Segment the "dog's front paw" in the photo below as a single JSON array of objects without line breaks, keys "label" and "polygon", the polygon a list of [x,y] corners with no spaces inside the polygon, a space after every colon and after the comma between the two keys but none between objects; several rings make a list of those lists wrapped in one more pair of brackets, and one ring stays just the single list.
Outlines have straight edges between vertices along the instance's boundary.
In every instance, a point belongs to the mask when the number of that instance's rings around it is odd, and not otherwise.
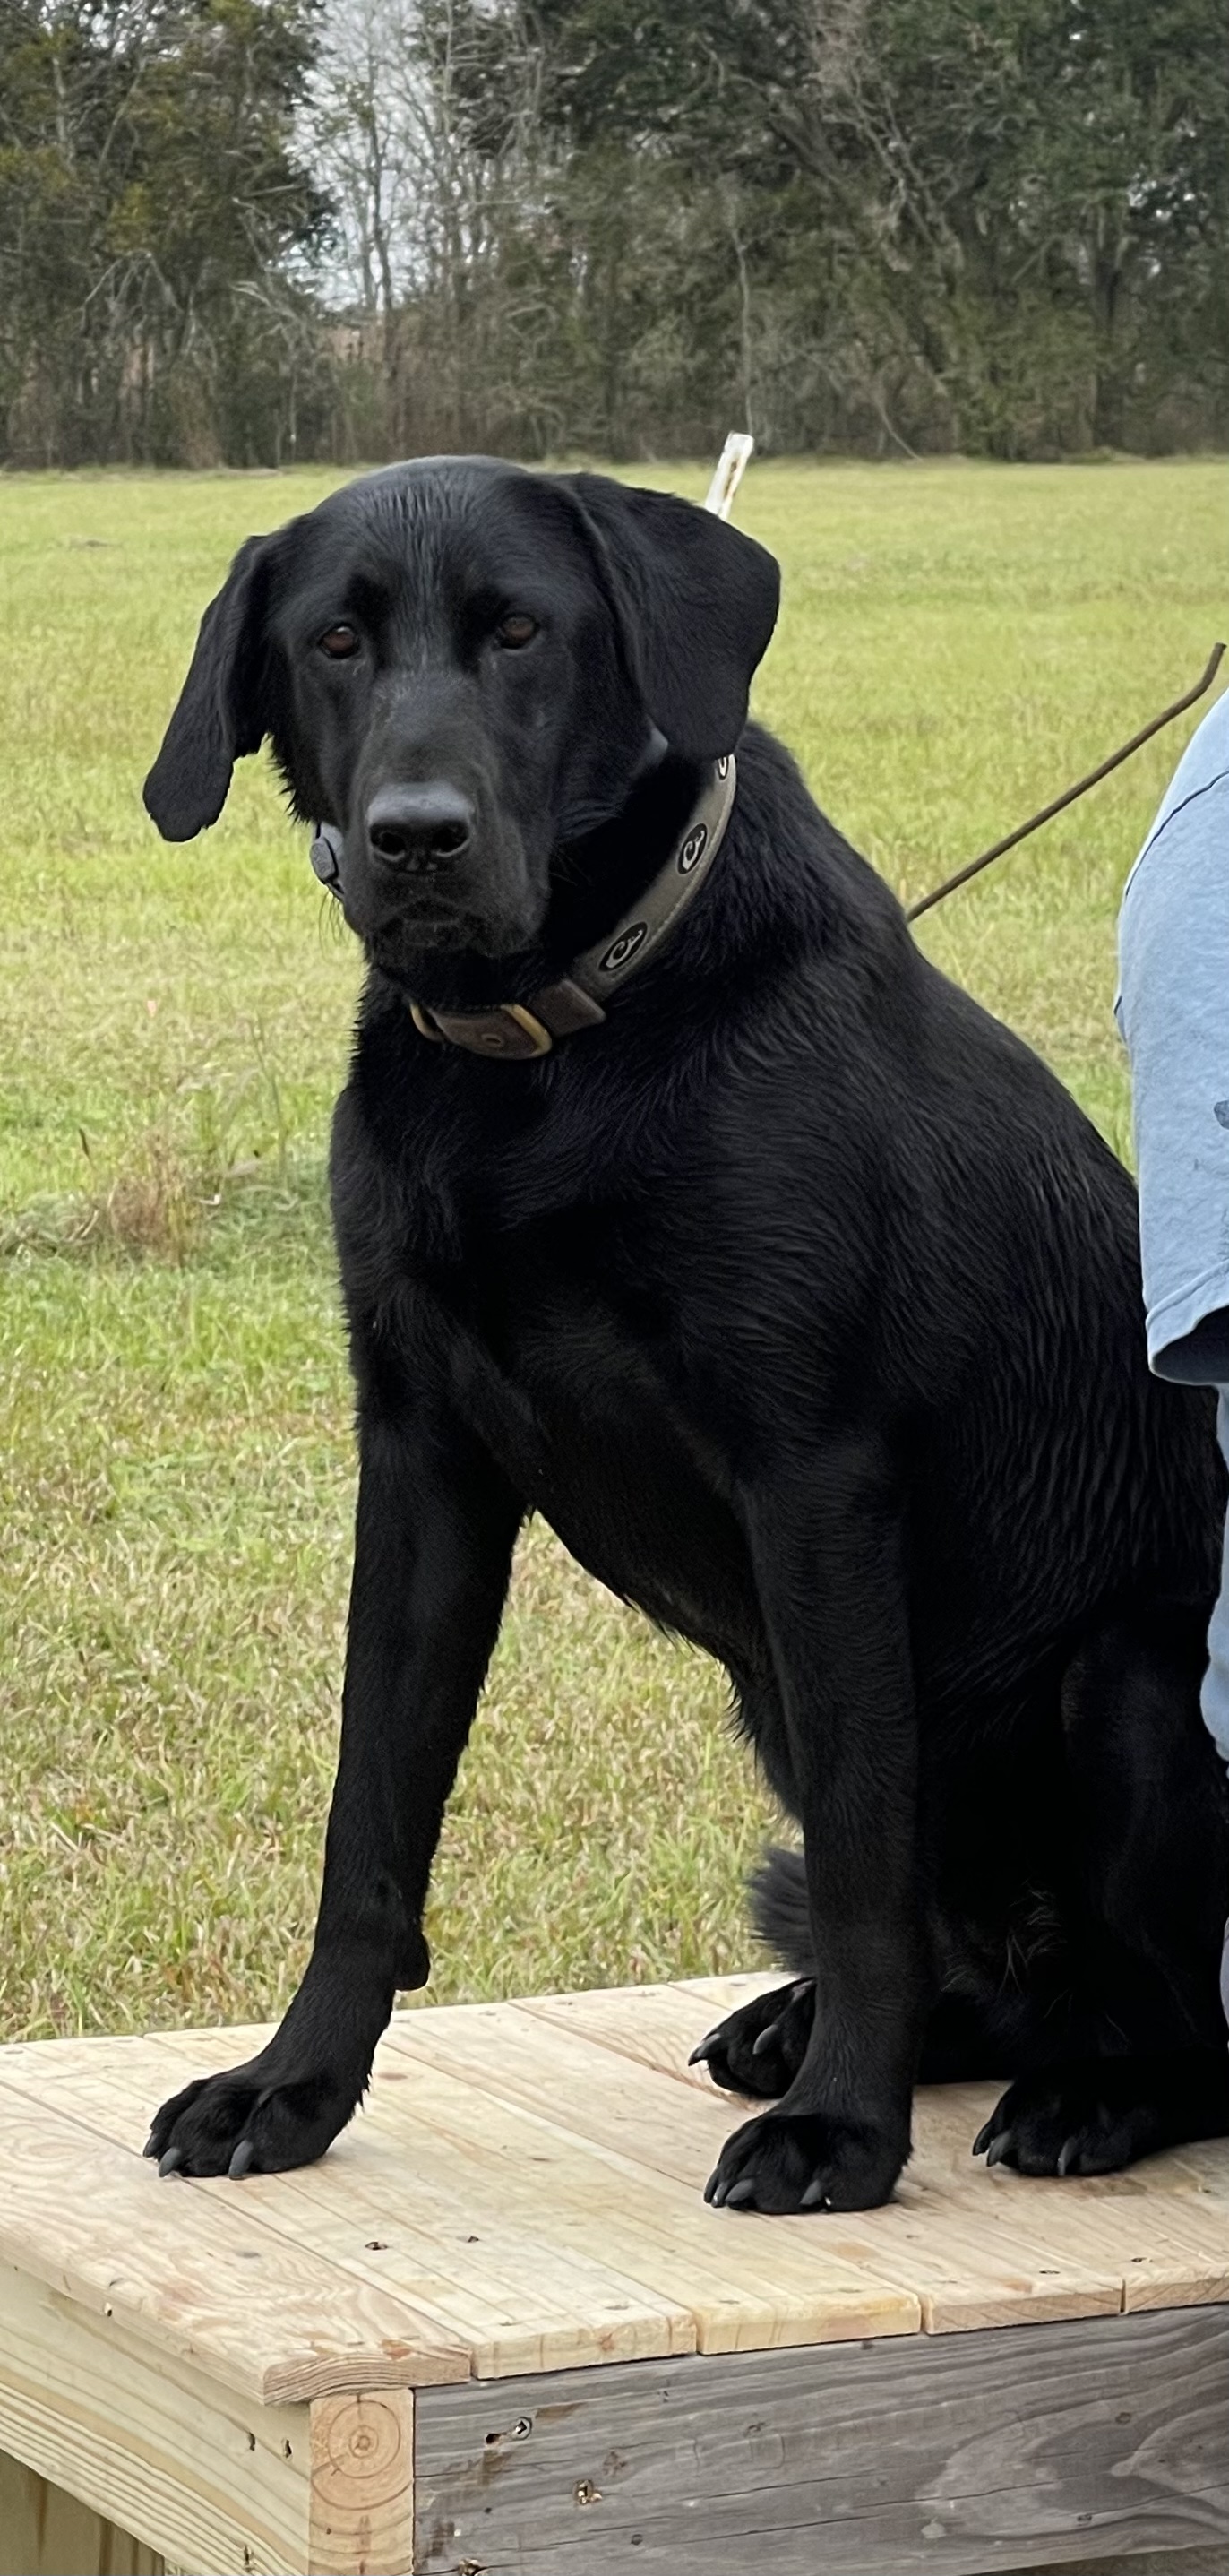
[{"label": "dog's front paw", "polygon": [[888,2199],[908,2154],[908,2140],[891,2137],[872,2125],[843,2120],[826,2114],[779,2110],[758,2116],[731,2135],[706,2188],[705,2197],[712,2205],[779,2214],[822,2209],[850,2210],[877,2206]]},{"label": "dog's front paw", "polygon": [[776,2099],[786,2092],[799,2072],[805,2056],[814,2019],[815,1989],[813,1980],[802,1980],[754,1999],[721,2022],[693,2051],[689,2064],[705,2064],[714,2081],[723,2088],[746,2096]]},{"label": "dog's front paw", "polygon": [[275,2068],[258,2058],[236,2068],[191,2083],[161,2106],[155,2117],[144,2153],[158,2160],[160,2173],[239,2178],[250,2171],[277,2172],[315,2161],[322,2156],[355,2109],[362,2087],[321,2072],[294,2071],[280,2081]]}]

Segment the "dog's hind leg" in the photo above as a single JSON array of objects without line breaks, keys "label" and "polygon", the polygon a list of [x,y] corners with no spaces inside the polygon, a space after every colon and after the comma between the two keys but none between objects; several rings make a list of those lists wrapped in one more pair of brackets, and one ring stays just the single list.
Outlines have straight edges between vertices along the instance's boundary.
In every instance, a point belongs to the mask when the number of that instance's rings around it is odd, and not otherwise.
[{"label": "dog's hind leg", "polygon": [[1229,2048],[1171,2049],[1120,2056],[1093,2055],[1023,2076],[1010,2086],[974,2143],[973,2152],[1033,2176],[1084,2175],[1119,2170],[1146,2155],[1192,2141],[1229,2134]]},{"label": "dog's hind leg", "polygon": [[[705,2063],[712,2078],[721,2087],[748,2098],[779,2099],[801,2070],[811,2037],[815,2006],[815,1950],[803,1853],[775,1845],[767,1849],[748,1886],[752,1922],[758,1938],[770,1954],[792,1972],[792,1983],[757,1998],[720,2021],[693,2052],[691,2063]],[[787,1813],[796,1810],[797,1791],[779,1696],[760,1676],[747,1676],[738,1683],[739,1717],[770,1788]]]},{"label": "dog's hind leg", "polygon": [[1104,2003],[1113,2013],[1118,1972],[1128,1969],[1130,2018],[1152,2008],[1161,2016],[1155,2038],[1221,2045],[1226,2037],[1219,1999],[1220,1953],[1229,1893],[1229,1795],[1224,1770],[1200,1714],[1199,1689],[1207,1657],[1208,1607],[1163,1603],[1141,1605],[1102,1624],[1072,1658],[1062,1689],[1062,1727],[1076,1819],[1085,1905],[1107,1951]]},{"label": "dog's hind leg", "polygon": [[723,2088],[750,2098],[777,2099],[787,2091],[803,2064],[812,2033],[815,2010],[815,1979],[806,1978],[772,1991],[739,2008],[709,2032],[692,2053],[690,2064],[705,2063],[714,2081]]},{"label": "dog's hind leg", "polygon": [[[769,1848],[749,1884],[752,1919],[761,1941],[794,1975],[794,1982],[753,1999],[718,2023],[694,2052],[691,2063],[704,2062],[718,2086],[747,2097],[778,2098],[794,2079],[805,2057],[815,2012],[815,1962],[802,1853],[775,1845]],[[939,1994],[927,2021],[917,2079],[922,2084],[1005,2079],[1019,2063],[1022,2045],[1036,2052],[1035,2029],[1069,2024],[1049,1980],[1042,1991],[1039,1980],[1009,1991],[1005,1951],[1001,1977],[983,1973],[983,1989]]]},{"label": "dog's hind leg", "polygon": [[1080,1973],[1096,2043],[1088,2052],[1020,2076],[1006,2093],[976,2144],[993,2158],[1032,2173],[1106,2171],[1169,2145],[1229,2132],[1229,2051],[1219,1997],[1220,1953],[1229,1885],[1229,1801],[1218,1758],[1201,1720],[1198,1694],[1206,1647],[1206,1611],[1175,1604],[1144,1604],[1103,1623],[1074,1656],[1063,1686],[1062,1718],[1072,1805],[1072,1848],[1080,1863],[1076,1893]]},{"label": "dog's hind leg", "polygon": [[[762,1945],[793,1974],[793,1983],[758,1997],[725,2018],[702,2039],[689,2062],[704,2063],[717,2085],[747,2098],[779,2099],[801,2070],[811,2037],[815,2006],[815,1952],[803,1853],[775,1845],[767,1849],[748,1886],[752,1923]],[[759,1677],[747,1676],[737,1685],[741,1728],[754,1744],[757,1760],[774,1795],[788,1812],[796,1808],[796,1787],[778,1694]]]}]

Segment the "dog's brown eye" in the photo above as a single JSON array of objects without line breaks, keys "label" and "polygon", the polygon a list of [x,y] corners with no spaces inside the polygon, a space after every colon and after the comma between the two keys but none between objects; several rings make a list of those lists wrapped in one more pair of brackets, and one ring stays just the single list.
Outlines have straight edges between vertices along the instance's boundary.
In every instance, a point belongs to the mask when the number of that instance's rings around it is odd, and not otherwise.
[{"label": "dog's brown eye", "polygon": [[331,658],[340,659],[351,657],[359,649],[359,639],[354,629],[346,623],[338,623],[326,631],[319,639],[319,648]]},{"label": "dog's brown eye", "polygon": [[526,613],[512,613],[502,619],[495,630],[496,641],[505,649],[518,649],[529,643],[538,631],[537,622]]}]

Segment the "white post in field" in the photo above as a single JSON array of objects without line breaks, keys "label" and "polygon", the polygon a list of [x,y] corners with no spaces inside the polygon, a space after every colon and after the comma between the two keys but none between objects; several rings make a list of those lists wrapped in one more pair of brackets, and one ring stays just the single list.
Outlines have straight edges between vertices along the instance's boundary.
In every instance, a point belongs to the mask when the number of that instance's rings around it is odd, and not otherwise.
[{"label": "white post in field", "polygon": [[754,441],[749,433],[734,432],[728,436],[711,482],[704,506],[723,520],[727,519],[740,481],[753,451]]}]

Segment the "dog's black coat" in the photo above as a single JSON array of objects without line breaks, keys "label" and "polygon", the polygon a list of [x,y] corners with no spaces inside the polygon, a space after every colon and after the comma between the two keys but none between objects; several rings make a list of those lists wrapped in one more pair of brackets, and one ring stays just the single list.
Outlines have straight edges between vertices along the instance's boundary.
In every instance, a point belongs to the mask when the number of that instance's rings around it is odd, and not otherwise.
[{"label": "dog's black coat", "polygon": [[[1197,1705],[1223,1504],[1209,1398],[1152,1381],[1145,1366],[1133,1191],[1126,1174],[1042,1063],[918,954],[893,896],[817,811],[787,753],[745,719],[746,690],[776,613],[776,570],[757,546],[683,503],[587,477],[542,478],[478,460],[429,461],[364,479],[241,556],[212,610],[146,798],[165,833],[186,838],[221,811],[233,759],[270,733],[297,811],[345,833],[345,904],[372,966],[332,1145],[333,1206],[358,1392],[360,1483],[341,1752],[314,1953],[281,2030],[253,2064],[188,2088],[157,2115],[150,2149],[197,2173],[289,2166],[321,2154],[358,2102],[395,1992],[427,1977],[421,1915],[441,1818],[500,1621],[517,1525],[537,1508],[595,1575],[722,1660],[765,1774],[802,1829],[805,1857],[771,1856],[758,1911],[799,1982],[710,2037],[708,2063],[733,2088],[783,2098],[730,2139],[710,2192],[771,2210],[881,2201],[906,2159],[914,2079],[1000,2073],[1014,2080],[981,2144],[1027,2171],[1090,2170],[1229,2124],[1229,2073],[1216,1989],[1229,1853],[1225,1790]],[[456,1011],[528,996],[614,921],[661,864],[715,755],[737,747],[738,799],[715,870],[673,940],[593,1028],[532,1063],[495,1065],[420,1037],[406,997]],[[441,784],[465,829],[382,856],[368,823],[406,788],[429,801]]]}]

